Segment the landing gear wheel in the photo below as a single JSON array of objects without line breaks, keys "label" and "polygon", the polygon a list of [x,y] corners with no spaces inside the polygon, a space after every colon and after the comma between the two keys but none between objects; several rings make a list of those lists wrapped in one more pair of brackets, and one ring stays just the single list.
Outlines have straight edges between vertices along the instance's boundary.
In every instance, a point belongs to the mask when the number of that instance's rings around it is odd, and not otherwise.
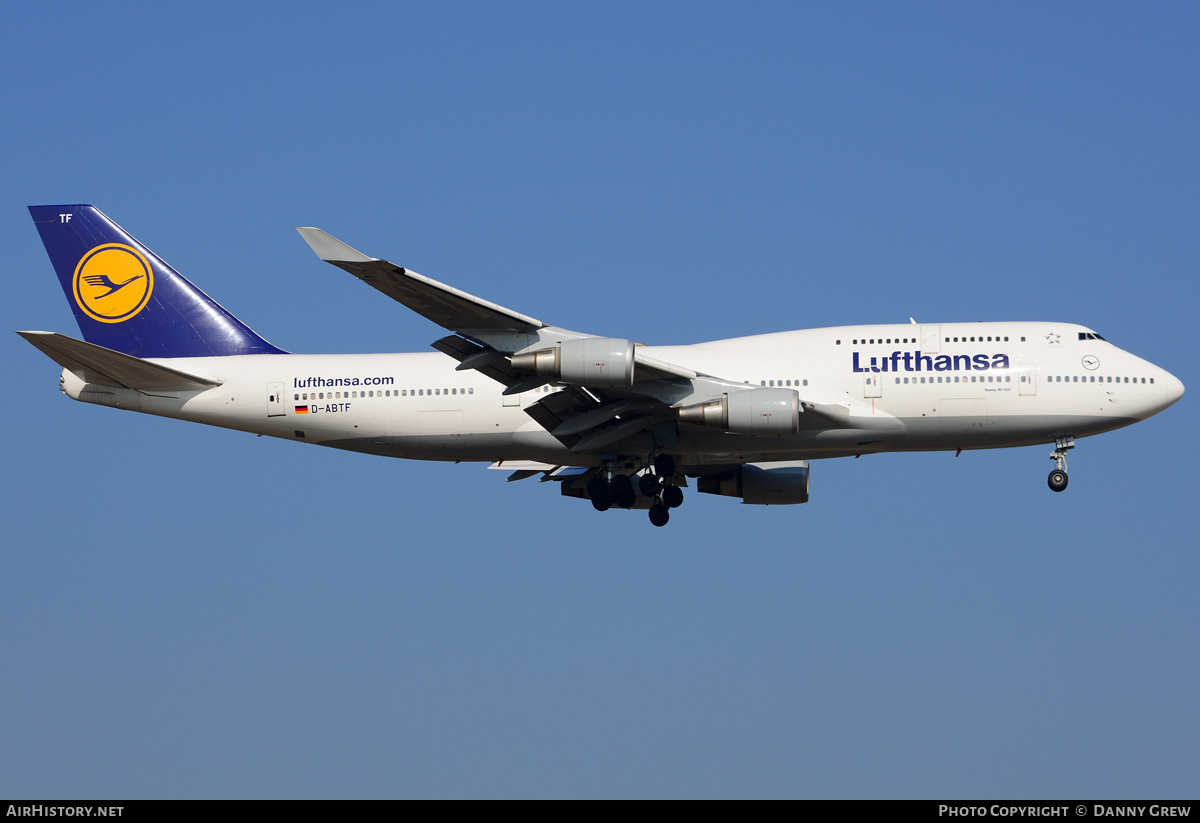
[{"label": "landing gear wheel", "polygon": [[598,474],[593,476],[587,481],[586,491],[596,511],[606,511],[612,506],[613,496],[609,482]]},{"label": "landing gear wheel", "polygon": [[649,518],[652,524],[657,527],[661,527],[666,525],[670,518],[669,509],[664,505],[657,503],[649,509]]},{"label": "landing gear wheel", "polygon": [[1049,474],[1048,481],[1049,488],[1053,491],[1057,492],[1061,492],[1067,488],[1068,482],[1068,477],[1065,471],[1055,469]]},{"label": "landing gear wheel", "polygon": [[629,476],[618,474],[613,477],[609,484],[609,490],[614,504],[622,508],[628,509],[632,507],[636,501],[636,494],[633,487],[632,481]]},{"label": "landing gear wheel", "polygon": [[1050,458],[1055,461],[1056,468],[1049,474],[1048,481],[1049,488],[1056,492],[1061,492],[1066,489],[1068,482],[1066,456],[1068,451],[1074,448],[1074,436],[1063,436],[1055,439],[1055,451],[1051,453]]},{"label": "landing gear wheel", "polygon": [[668,454],[658,454],[654,460],[654,465],[655,473],[666,482],[670,481],[674,474],[675,468],[675,461]]},{"label": "landing gear wheel", "polygon": [[663,489],[661,496],[662,503],[669,508],[677,508],[682,504],[684,497],[682,490],[677,485],[666,485]]},{"label": "landing gear wheel", "polygon": [[660,479],[656,475],[645,473],[640,476],[638,483],[641,494],[647,497],[653,497],[657,495],[661,487]]},{"label": "landing gear wheel", "polygon": [[586,490],[589,497],[593,499],[610,496],[608,481],[600,474],[596,474],[589,479],[586,485]]}]

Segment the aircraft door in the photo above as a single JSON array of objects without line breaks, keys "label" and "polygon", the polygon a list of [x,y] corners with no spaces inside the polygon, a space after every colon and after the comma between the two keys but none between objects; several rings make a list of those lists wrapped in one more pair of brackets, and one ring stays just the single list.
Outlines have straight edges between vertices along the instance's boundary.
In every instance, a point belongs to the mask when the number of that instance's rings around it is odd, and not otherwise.
[{"label": "aircraft door", "polygon": [[267,383],[267,417],[274,417],[282,416],[286,414],[286,405],[284,399],[284,382]]},{"label": "aircraft door", "polygon": [[1037,393],[1036,378],[1036,365],[1027,363],[1021,363],[1018,365],[1019,379],[1019,395],[1024,396],[1035,396]]},{"label": "aircraft door", "polygon": [[869,374],[864,377],[864,398],[877,398],[881,397],[882,383],[879,374]]},{"label": "aircraft door", "polygon": [[927,353],[935,353],[940,352],[941,338],[940,329],[940,325],[921,325],[921,342],[922,352]]}]

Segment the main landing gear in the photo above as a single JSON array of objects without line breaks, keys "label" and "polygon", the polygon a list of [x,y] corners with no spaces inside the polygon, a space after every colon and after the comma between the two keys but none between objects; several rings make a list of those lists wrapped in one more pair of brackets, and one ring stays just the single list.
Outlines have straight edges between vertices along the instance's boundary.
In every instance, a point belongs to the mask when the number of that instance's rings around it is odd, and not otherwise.
[{"label": "main landing gear", "polygon": [[1048,479],[1049,488],[1056,492],[1061,492],[1067,488],[1068,482],[1066,452],[1075,446],[1073,435],[1056,439],[1056,449],[1049,457],[1055,461],[1056,468],[1050,472]]},{"label": "main landing gear", "polygon": [[657,501],[650,507],[649,518],[652,524],[657,527],[665,526],[669,520],[670,509],[679,507],[683,501],[683,493],[680,487],[671,483],[675,470],[675,461],[668,455],[660,453],[653,458],[654,475],[646,473],[641,476],[639,483],[644,494],[648,497],[657,495]]},{"label": "main landing gear", "polygon": [[[649,508],[649,518],[652,524],[659,527],[664,526],[669,520],[669,510],[681,505],[684,498],[682,489],[671,482],[675,471],[675,461],[668,455],[660,453],[654,456],[651,462],[653,473],[648,470],[637,477],[637,489],[643,497],[654,499]],[[612,472],[611,467],[605,465],[588,480],[586,488],[587,494],[596,510],[605,511],[615,505],[622,508],[631,508],[638,502],[632,476]]]},{"label": "main landing gear", "polygon": [[615,474],[609,480],[602,473],[597,473],[587,482],[587,491],[594,507],[598,511],[606,511],[614,504],[622,508],[630,508],[636,503],[636,496],[631,479],[628,475]]}]

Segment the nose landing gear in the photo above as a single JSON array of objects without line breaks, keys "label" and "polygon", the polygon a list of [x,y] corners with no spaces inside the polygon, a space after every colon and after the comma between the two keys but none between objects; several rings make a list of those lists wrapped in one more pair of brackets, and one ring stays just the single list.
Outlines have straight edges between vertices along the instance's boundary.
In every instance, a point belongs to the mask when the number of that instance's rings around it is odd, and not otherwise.
[{"label": "nose landing gear", "polygon": [[1056,450],[1050,454],[1050,458],[1055,461],[1056,468],[1050,472],[1048,479],[1048,486],[1052,491],[1061,492],[1067,488],[1068,482],[1066,452],[1075,447],[1074,436],[1067,436],[1056,439]]}]

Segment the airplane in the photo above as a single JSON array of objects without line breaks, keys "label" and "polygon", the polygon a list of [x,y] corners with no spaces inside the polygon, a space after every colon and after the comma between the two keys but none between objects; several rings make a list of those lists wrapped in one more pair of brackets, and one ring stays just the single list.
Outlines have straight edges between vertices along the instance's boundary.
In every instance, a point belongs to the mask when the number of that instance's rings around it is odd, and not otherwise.
[{"label": "airplane", "polygon": [[646,509],[653,526],[665,526],[691,480],[697,491],[764,505],[802,504],[809,500],[810,460],[887,452],[984,449],[1054,444],[1048,487],[1060,493],[1068,484],[1066,457],[1078,439],[1127,426],[1161,412],[1183,397],[1183,383],[1165,370],[1117,347],[1088,327],[1060,322],[910,323],[834,327],[772,333],[686,345],[658,346],[567,330],[514,311],[356,250],[318,228],[297,228],[315,254],[451,332],[431,343],[434,352],[348,355],[288,353],[263,339],[91,204],[28,207],[85,339],[44,331],[16,332],[61,366],[60,389],[74,400],[369,454],[425,460],[486,462],[513,481],[534,477],[558,484],[562,496],[589,500],[595,509]]}]

